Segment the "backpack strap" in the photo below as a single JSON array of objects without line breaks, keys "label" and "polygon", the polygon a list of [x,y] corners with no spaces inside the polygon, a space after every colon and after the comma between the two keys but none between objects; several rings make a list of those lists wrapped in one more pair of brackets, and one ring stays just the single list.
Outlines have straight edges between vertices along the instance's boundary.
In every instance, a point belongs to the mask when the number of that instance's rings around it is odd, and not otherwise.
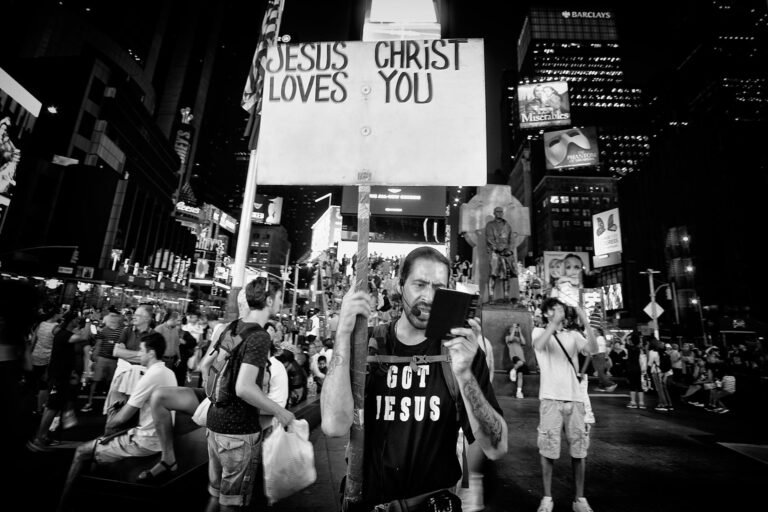
[{"label": "backpack strap", "polygon": [[220,333],[218,338],[214,344],[212,353],[216,353],[220,350],[222,342],[224,339],[228,331],[231,336],[235,334],[239,325],[239,319],[235,319],[224,329]]}]

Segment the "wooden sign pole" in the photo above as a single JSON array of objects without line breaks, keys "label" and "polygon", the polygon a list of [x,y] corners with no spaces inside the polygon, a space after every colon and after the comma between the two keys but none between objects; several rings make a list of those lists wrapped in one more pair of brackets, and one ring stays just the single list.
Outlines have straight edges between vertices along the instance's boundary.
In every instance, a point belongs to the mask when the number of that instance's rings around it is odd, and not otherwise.
[{"label": "wooden sign pole", "polygon": [[[364,462],[363,458],[364,446],[364,412],[365,390],[366,364],[368,340],[368,324],[365,318],[358,316],[355,326],[352,339],[351,382],[354,406],[354,418],[350,433],[346,482],[343,505],[343,510],[349,510],[349,505],[362,502],[362,490],[364,474]],[[356,290],[368,292],[368,243],[370,223],[370,185],[360,185],[358,191],[358,243],[356,267]]]}]

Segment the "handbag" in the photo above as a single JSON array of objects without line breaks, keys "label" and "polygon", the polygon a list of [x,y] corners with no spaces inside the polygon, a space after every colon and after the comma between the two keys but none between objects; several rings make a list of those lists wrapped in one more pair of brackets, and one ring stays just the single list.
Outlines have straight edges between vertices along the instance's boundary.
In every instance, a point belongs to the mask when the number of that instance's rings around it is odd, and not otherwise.
[{"label": "handbag", "polygon": [[641,375],[641,388],[643,392],[647,392],[651,390],[652,385],[651,383],[651,379],[648,373],[644,371]]},{"label": "handbag", "polygon": [[192,417],[192,421],[198,425],[202,427],[207,427],[207,418],[208,410],[211,404],[210,398],[205,397],[200,403],[196,409]]},{"label": "handbag", "polygon": [[591,354],[586,357],[583,365],[581,375],[576,369],[574,363],[557,336],[557,334],[553,334],[558,344],[562,350],[574,371],[582,392],[585,411],[585,423],[590,424],[596,423],[596,419],[592,407],[588,392],[588,377],[585,371],[591,359]]},{"label": "handbag", "polygon": [[303,489],[314,483],[317,477],[314,460],[314,448],[309,439],[309,426],[307,420],[292,420],[287,430],[281,426],[275,429],[263,442],[263,455],[264,491],[270,505]]},{"label": "handbag", "polygon": [[730,375],[725,375],[722,379],[722,388],[724,392],[730,393],[734,393],[736,388],[736,380],[734,376]]}]

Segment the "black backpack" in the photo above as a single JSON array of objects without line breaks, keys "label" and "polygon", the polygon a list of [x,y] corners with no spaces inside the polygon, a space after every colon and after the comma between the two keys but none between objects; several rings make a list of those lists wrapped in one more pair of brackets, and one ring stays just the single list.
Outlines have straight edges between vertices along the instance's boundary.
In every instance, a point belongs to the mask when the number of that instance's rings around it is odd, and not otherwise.
[{"label": "black backpack", "polygon": [[[244,344],[241,342],[249,336],[256,332],[265,330],[259,325],[246,328],[238,334],[239,320],[235,320],[228,325],[220,335],[214,346],[212,353],[216,356],[208,371],[208,375],[205,384],[205,391],[206,395],[214,406],[222,406],[231,402],[236,397],[235,384],[238,370],[242,361]],[[257,382],[261,383],[263,379],[263,368],[260,368]]]}]

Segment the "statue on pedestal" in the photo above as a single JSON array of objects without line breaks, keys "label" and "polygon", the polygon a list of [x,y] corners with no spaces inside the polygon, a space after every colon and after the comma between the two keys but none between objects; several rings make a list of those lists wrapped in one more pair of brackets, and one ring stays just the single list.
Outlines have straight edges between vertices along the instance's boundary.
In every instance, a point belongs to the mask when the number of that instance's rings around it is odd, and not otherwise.
[{"label": "statue on pedestal", "polygon": [[486,242],[489,259],[488,301],[493,302],[497,279],[501,281],[503,297],[502,302],[510,302],[510,279],[517,277],[516,269],[517,265],[517,259],[514,253],[516,238],[511,226],[504,218],[504,209],[497,205],[494,209],[494,218],[486,224],[485,231]]},{"label": "statue on pedestal", "polygon": [[[467,203],[460,206],[459,232],[473,248],[472,273],[471,282],[478,287],[482,302],[486,302],[495,296],[501,296],[513,302],[519,298],[519,285],[517,281],[517,261],[518,247],[524,247],[530,232],[529,210],[520,203],[511,193],[511,188],[507,185],[489,185],[477,188],[477,194]],[[510,254],[504,258],[513,273],[509,274],[503,291],[497,290],[502,281],[499,274],[491,281],[491,261],[493,252],[488,243],[486,228],[494,223],[497,216],[495,211],[496,207],[501,208],[500,215],[511,230],[511,237],[507,232],[508,242],[507,248]]]}]

